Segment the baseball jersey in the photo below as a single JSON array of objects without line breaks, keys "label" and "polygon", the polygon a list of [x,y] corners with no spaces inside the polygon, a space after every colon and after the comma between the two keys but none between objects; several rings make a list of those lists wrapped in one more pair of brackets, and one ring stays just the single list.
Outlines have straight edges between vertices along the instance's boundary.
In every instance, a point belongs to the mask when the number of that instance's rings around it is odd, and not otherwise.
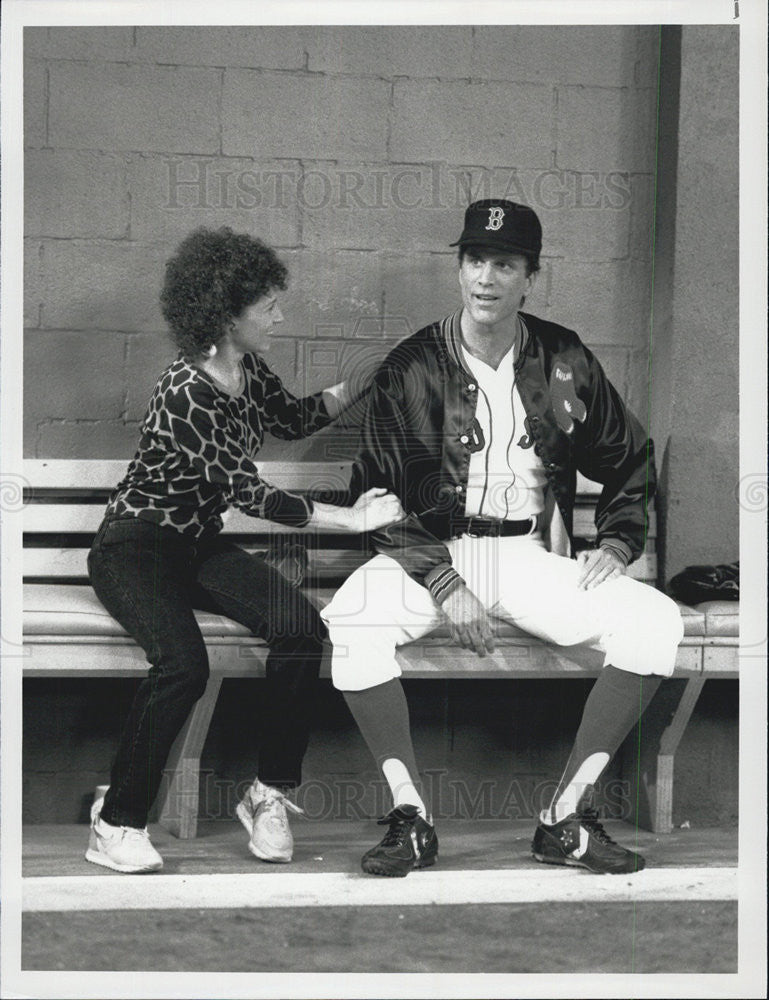
[{"label": "baseball jersey", "polygon": [[470,458],[465,509],[467,514],[514,520],[527,518],[543,511],[546,475],[542,462],[534,451],[532,438],[527,427],[527,416],[515,383],[514,346],[504,357],[496,370],[470,353],[462,346],[464,363],[476,380],[479,389],[476,413],[476,439]]}]

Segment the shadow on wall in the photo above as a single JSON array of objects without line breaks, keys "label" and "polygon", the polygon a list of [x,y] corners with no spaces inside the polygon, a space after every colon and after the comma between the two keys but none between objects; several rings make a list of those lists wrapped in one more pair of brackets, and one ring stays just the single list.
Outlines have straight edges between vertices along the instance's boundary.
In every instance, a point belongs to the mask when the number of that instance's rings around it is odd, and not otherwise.
[{"label": "shadow on wall", "polygon": [[658,521],[657,541],[658,549],[658,585],[664,586],[674,575],[690,565],[713,565],[732,562],[739,558],[739,516],[747,510],[750,499],[741,496],[738,463],[738,450],[710,437],[672,434],[666,443],[659,468],[659,485],[655,502]]}]

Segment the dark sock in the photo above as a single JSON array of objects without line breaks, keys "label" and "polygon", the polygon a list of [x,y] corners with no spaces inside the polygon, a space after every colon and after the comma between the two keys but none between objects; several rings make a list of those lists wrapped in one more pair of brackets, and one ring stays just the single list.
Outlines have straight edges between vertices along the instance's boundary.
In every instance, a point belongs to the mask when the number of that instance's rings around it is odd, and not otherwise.
[{"label": "dark sock", "polygon": [[415,784],[419,779],[410,732],[408,705],[400,680],[396,678],[377,686],[359,691],[343,691],[344,698],[377,765],[380,769],[383,762],[390,758],[396,758],[404,764]]},{"label": "dark sock", "polygon": [[638,722],[662,681],[662,677],[651,675],[639,675],[607,665],[602,671],[588,696],[570,757],[553,799],[553,805],[568,786],[583,763],[592,755],[598,753],[608,753],[606,767],[630,731]]}]

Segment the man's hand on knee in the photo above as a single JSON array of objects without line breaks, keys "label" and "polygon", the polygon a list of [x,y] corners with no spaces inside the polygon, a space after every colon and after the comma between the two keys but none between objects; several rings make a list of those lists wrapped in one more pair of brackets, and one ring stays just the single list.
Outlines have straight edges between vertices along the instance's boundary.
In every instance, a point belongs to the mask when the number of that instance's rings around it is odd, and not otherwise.
[{"label": "man's hand on knee", "polygon": [[441,607],[449,622],[452,639],[461,647],[474,650],[480,658],[495,650],[494,637],[486,608],[463,583],[451,592],[442,604]]},{"label": "man's hand on knee", "polygon": [[623,560],[613,549],[606,547],[579,552],[577,559],[579,570],[577,584],[578,588],[585,590],[591,589],[608,580],[625,574],[627,568]]}]

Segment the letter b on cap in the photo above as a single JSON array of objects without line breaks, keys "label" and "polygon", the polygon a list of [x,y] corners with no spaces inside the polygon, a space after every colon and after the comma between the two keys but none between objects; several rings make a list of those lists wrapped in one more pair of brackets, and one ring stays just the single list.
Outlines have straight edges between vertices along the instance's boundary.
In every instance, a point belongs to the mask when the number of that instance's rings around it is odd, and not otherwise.
[{"label": "letter b on cap", "polygon": [[489,208],[489,221],[485,228],[490,231],[497,231],[502,227],[504,218],[504,210],[498,206]]}]

